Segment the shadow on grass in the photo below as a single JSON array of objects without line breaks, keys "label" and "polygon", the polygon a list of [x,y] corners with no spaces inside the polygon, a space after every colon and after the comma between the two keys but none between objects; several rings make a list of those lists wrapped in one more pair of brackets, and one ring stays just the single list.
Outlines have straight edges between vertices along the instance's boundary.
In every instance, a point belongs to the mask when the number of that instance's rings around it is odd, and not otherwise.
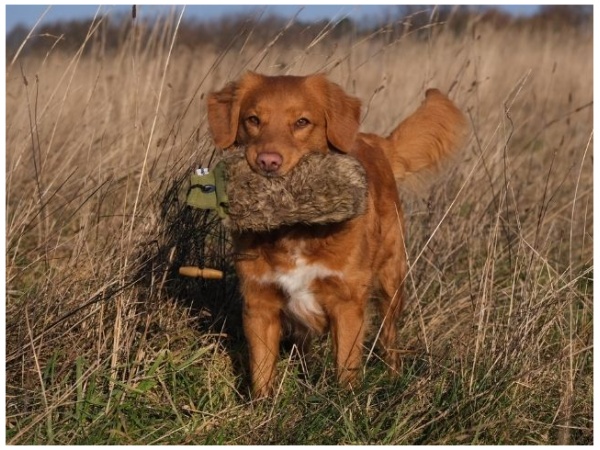
[{"label": "shadow on grass", "polygon": [[[231,238],[214,212],[191,208],[185,202],[185,195],[190,173],[171,180],[159,201],[160,221],[155,238],[145,242],[140,246],[139,259],[140,263],[136,278],[149,290],[162,292],[157,300],[160,304],[166,298],[173,300],[190,310],[190,316],[197,318],[197,327],[202,334],[213,334],[219,336],[219,340],[224,346],[233,364],[236,377],[239,381],[238,392],[247,392],[249,384],[246,359],[247,352],[242,330],[242,303],[238,287],[238,281],[233,264]],[[223,278],[218,280],[186,277],[178,273],[181,266],[191,266],[216,269],[223,272]]]}]

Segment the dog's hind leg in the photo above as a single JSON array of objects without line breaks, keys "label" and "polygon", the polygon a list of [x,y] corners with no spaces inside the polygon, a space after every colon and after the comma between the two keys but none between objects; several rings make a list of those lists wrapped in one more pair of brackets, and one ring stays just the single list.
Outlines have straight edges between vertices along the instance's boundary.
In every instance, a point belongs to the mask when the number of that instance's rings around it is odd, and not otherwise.
[{"label": "dog's hind leg", "polygon": [[403,286],[407,270],[407,266],[404,251],[404,247],[401,243],[397,243],[398,250],[386,258],[382,268],[378,271],[378,297],[377,302],[380,313],[381,321],[381,325],[378,331],[378,343],[381,349],[383,358],[390,370],[395,372],[399,370],[401,361],[397,346],[398,346],[398,334],[397,330],[399,317],[402,311],[404,297]]}]

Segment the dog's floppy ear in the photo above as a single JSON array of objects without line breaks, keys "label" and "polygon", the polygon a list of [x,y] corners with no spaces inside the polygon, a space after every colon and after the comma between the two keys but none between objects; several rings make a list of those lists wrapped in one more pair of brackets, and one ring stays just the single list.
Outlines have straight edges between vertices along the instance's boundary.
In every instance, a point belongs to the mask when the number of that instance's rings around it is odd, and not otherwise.
[{"label": "dog's floppy ear", "polygon": [[208,115],[209,129],[217,147],[224,149],[233,145],[236,139],[240,109],[239,86],[237,82],[230,82],[221,91],[209,93],[207,107]]},{"label": "dog's floppy ear", "polygon": [[220,91],[210,93],[208,97],[207,106],[209,129],[217,147],[224,149],[233,145],[236,139],[240,108],[240,101],[238,93],[239,87],[237,82],[230,82]]},{"label": "dog's floppy ear", "polygon": [[316,88],[325,110],[325,114],[327,130],[327,138],[330,144],[338,150],[346,153],[350,151],[353,145],[357,135],[360,123],[360,112],[361,104],[360,100],[345,93],[341,87],[330,81],[322,74],[318,74],[307,78],[308,82]]},{"label": "dog's floppy ear", "polygon": [[217,147],[225,149],[236,143],[237,134],[241,104],[246,93],[264,81],[262,76],[253,72],[247,72],[236,82],[231,82],[225,86],[222,90],[215,92],[209,93],[207,104],[209,127],[211,133]]}]

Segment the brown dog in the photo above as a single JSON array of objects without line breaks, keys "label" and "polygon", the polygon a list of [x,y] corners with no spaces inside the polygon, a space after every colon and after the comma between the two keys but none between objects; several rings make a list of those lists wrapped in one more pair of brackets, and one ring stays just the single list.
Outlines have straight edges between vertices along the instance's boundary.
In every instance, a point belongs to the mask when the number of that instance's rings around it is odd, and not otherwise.
[{"label": "brown dog", "polygon": [[269,77],[247,72],[239,81],[228,84],[222,91],[211,93],[208,99],[208,115],[210,130],[217,146],[225,149],[235,144],[245,146],[247,163],[254,171],[267,177],[284,175],[294,167],[302,156],[310,152],[344,152],[357,158],[365,168],[368,180],[367,210],[364,214],[342,223],[331,225],[290,227],[267,233],[247,233],[235,237],[238,252],[253,255],[236,263],[244,299],[243,322],[250,353],[250,366],[254,395],[267,395],[273,386],[283,320],[289,320],[295,327],[299,348],[305,349],[311,335],[332,331],[338,380],[343,384],[352,385],[360,370],[367,300],[377,296],[382,319],[379,340],[386,363],[395,370],[398,366],[396,322],[402,307],[402,285],[407,269],[405,253],[402,212],[395,179],[435,165],[460,145],[466,126],[464,117],[448,98],[435,89],[427,90],[424,103],[386,138],[371,134],[358,133],[360,114],[360,102],[320,74],[306,77],[288,76]]}]

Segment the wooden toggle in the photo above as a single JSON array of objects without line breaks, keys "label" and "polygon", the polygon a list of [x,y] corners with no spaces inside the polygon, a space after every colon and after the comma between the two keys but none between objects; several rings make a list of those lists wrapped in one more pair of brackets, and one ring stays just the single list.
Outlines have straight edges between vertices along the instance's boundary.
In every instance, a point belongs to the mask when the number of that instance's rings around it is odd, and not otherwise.
[{"label": "wooden toggle", "polygon": [[183,266],[179,268],[179,274],[183,276],[192,277],[196,277],[208,279],[223,279],[223,272],[217,269],[205,268],[202,269],[198,267],[192,266]]}]

